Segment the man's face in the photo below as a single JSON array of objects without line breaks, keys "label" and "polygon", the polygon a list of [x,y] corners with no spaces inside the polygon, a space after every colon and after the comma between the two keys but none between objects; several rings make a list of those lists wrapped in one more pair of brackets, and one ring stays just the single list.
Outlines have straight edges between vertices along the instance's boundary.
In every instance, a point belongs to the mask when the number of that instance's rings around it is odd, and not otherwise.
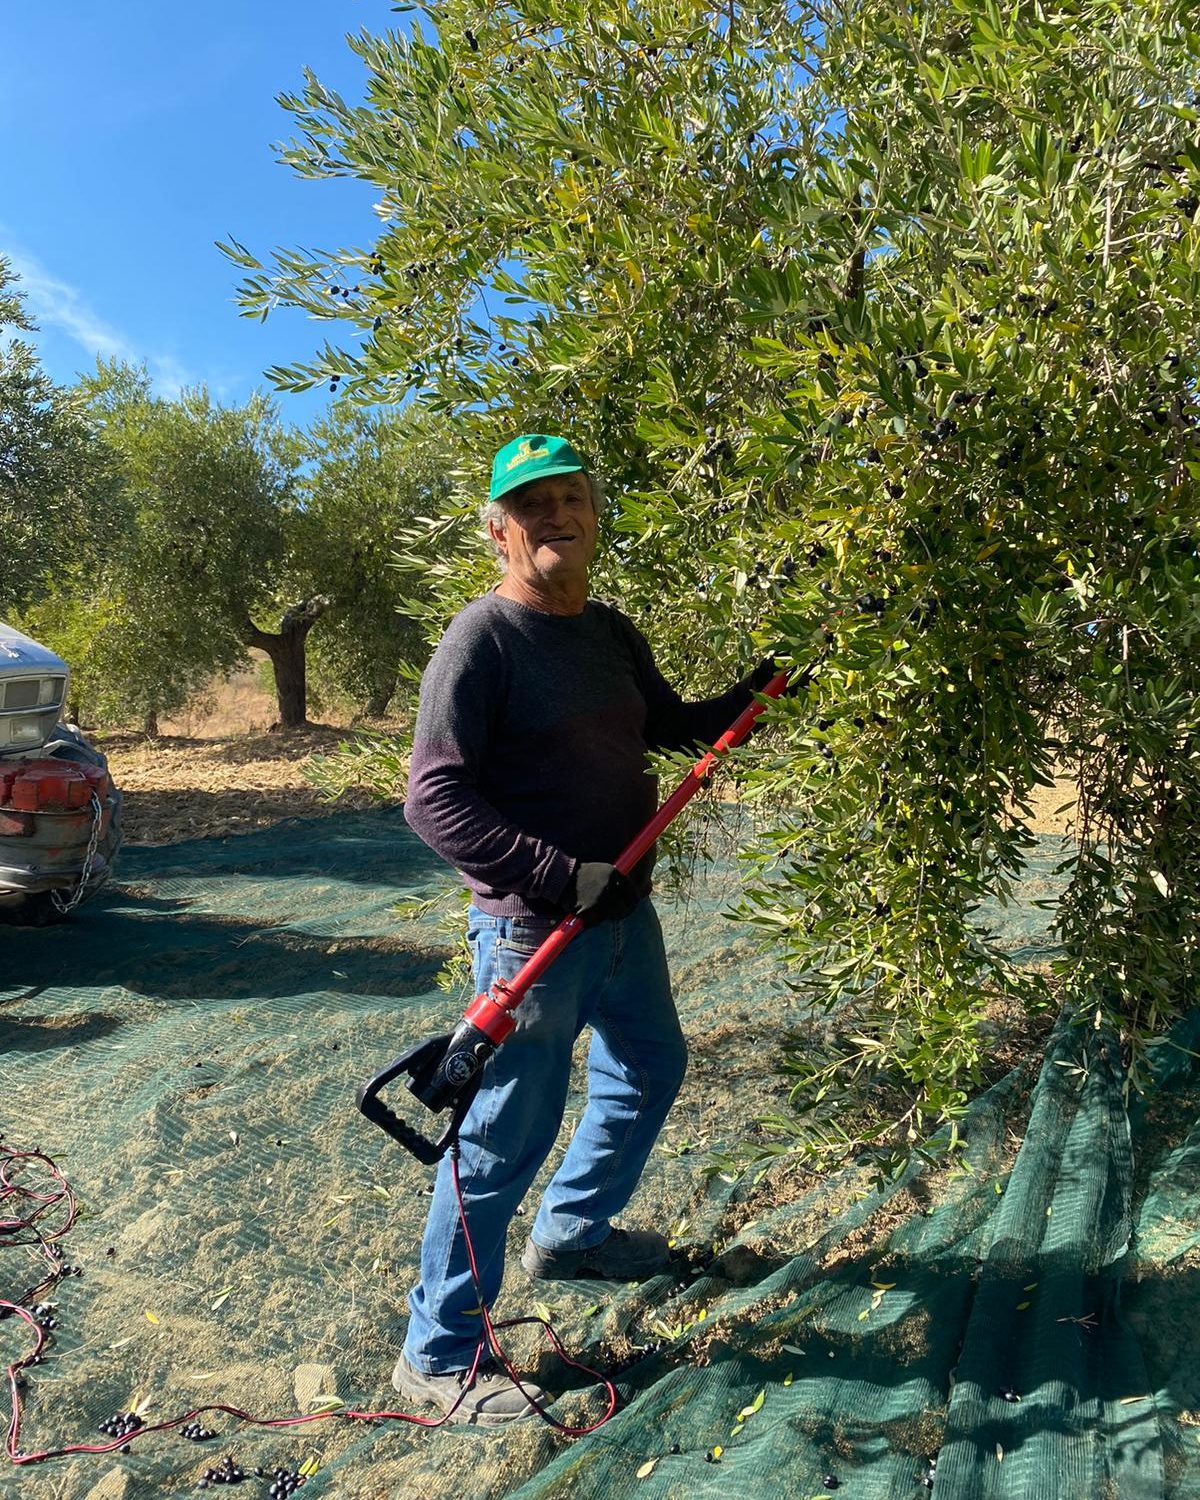
[{"label": "man's face", "polygon": [[540,585],[584,581],[596,546],[598,523],[589,481],[582,472],[543,477],[505,496],[501,502],[504,512],[504,525],[489,522],[489,533],[506,560],[509,574],[536,589]]}]

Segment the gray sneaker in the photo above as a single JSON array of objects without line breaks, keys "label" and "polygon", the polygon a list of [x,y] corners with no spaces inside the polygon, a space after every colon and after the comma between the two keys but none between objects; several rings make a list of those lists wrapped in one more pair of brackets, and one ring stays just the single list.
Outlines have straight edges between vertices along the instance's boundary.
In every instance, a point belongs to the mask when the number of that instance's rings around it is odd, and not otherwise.
[{"label": "gray sneaker", "polygon": [[395,1366],[392,1377],[392,1386],[407,1399],[433,1404],[444,1414],[454,1408],[450,1423],[497,1425],[535,1415],[534,1401],[541,1407],[550,1403],[545,1391],[530,1381],[521,1381],[529,1400],[495,1361],[481,1362],[473,1383],[463,1391],[469,1370],[436,1374],[427,1374],[411,1366],[402,1355]]},{"label": "gray sneaker", "polygon": [[620,1282],[643,1281],[668,1270],[670,1251],[667,1239],[655,1231],[631,1231],[615,1228],[597,1246],[578,1250],[553,1250],[540,1246],[530,1237],[521,1257],[522,1268],[534,1279],[596,1279]]}]

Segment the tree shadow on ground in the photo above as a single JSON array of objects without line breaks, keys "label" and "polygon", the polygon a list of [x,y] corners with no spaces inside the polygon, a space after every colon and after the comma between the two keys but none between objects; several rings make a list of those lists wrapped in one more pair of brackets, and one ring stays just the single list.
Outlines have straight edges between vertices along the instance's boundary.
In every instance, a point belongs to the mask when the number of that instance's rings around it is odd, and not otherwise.
[{"label": "tree shadow on ground", "polygon": [[75,1046],[104,1037],[119,1029],[123,1023],[119,1015],[103,1012],[59,1017],[52,1020],[33,1020],[21,1016],[0,1017],[0,1055],[36,1052]]},{"label": "tree shadow on ground", "polygon": [[409,922],[397,919],[393,935],[327,937],[189,910],[187,903],[155,899],[105,911],[91,926],[70,931],[44,930],[17,932],[7,939],[5,985],[9,998],[46,991],[76,990],[78,1005],[115,987],[168,1005],[178,1001],[269,999],[316,992],[401,997],[432,991],[449,949]]},{"label": "tree shadow on ground", "polygon": [[446,864],[415,836],[404,821],[403,808],[397,805],[325,816],[289,818],[263,829],[220,837],[202,837],[170,844],[128,846],[118,857],[117,886],[169,879],[219,880],[223,877],[250,877],[289,882],[306,879],[373,885],[383,895],[397,887],[409,889],[431,883],[445,885],[454,879]]}]

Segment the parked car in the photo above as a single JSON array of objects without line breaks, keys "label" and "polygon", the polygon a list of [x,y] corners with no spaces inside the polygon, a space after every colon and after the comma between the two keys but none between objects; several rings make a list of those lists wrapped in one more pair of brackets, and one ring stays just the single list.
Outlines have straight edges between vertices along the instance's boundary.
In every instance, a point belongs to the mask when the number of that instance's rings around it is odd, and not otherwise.
[{"label": "parked car", "polygon": [[88,742],[77,726],[63,720],[70,671],[61,658],[23,633],[0,622],[0,912],[15,913],[20,921],[43,922],[61,916],[99,889],[108,880],[121,839],[122,796],[111,781],[105,757]]}]

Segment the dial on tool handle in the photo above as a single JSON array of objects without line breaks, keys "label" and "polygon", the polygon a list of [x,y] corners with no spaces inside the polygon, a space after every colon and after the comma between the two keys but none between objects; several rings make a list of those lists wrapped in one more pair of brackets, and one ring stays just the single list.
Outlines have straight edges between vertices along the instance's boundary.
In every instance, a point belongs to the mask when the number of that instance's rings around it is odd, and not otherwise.
[{"label": "dial on tool handle", "polygon": [[[355,1101],[359,1110],[424,1163],[435,1164],[453,1141],[478,1089],[485,1063],[516,1026],[514,1012],[527,992],[584,927],[578,916],[570,915],[560,922],[510,981],[497,980],[488,993],[476,995],[454,1032],[438,1035],[397,1058],[358,1090]],[[755,699],[706,753],[698,759],[649,821],[613,863],[621,873],[628,876],[696,792],[709,781],[722,756],[745,740],[766,703]],[[379,1097],[380,1091],[402,1074],[407,1074],[409,1091],[436,1113],[452,1107],[451,1121],[436,1141],[429,1140],[402,1120]],[[781,669],[762,690],[762,699],[777,699],[788,685],[789,673]]]}]

